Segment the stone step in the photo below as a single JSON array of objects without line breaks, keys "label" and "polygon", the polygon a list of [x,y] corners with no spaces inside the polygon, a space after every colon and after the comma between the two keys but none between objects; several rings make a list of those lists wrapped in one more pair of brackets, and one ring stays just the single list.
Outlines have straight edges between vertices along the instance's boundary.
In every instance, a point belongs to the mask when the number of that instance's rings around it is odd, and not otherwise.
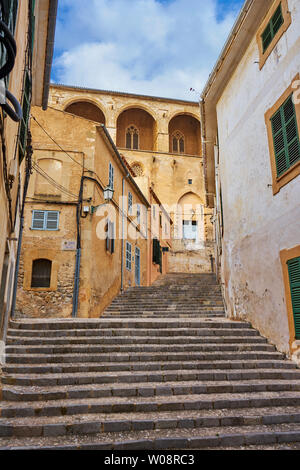
[{"label": "stone step", "polygon": [[176,344],[167,345],[159,344],[146,345],[130,344],[122,345],[118,344],[110,345],[71,344],[55,345],[15,345],[6,347],[6,354],[10,355],[13,354],[64,354],[81,353],[85,354],[96,353],[104,353],[106,354],[115,352],[122,353],[153,353],[160,353],[202,352],[215,353],[217,348],[218,353],[227,352],[272,352],[276,351],[275,346],[268,344],[251,345],[245,344]]},{"label": "stone step", "polygon": [[219,306],[197,307],[193,309],[189,310],[182,308],[177,309],[173,308],[163,309],[159,306],[157,307],[153,306],[145,307],[131,307],[124,304],[122,308],[118,307],[112,306],[106,309],[106,313],[111,311],[116,312],[121,312],[134,315],[138,315],[144,312],[150,312],[157,313],[163,315],[169,313],[176,313],[179,315],[185,314],[183,315],[187,317],[196,313],[200,314],[219,312],[224,314],[224,309]]},{"label": "stone step", "polygon": [[[300,391],[280,391],[258,392],[214,393],[208,394],[160,395],[148,397],[137,396],[133,397],[106,396],[94,397],[85,396],[85,390],[81,390],[82,396],[78,397],[80,390],[70,391],[68,399],[64,399],[65,391],[52,391],[40,395],[40,400],[30,400],[30,394],[34,395],[35,391],[24,394],[29,400],[20,401],[12,400],[1,403],[1,416],[5,418],[51,416],[73,416],[85,414],[94,414],[145,413],[159,413],[183,411],[195,411],[220,410],[220,416],[226,415],[227,410],[240,410],[248,408],[256,409],[256,413],[260,416],[260,408],[279,407],[300,407]],[[11,389],[10,396],[16,398],[19,392]]]},{"label": "stone step", "polygon": [[[284,448],[300,441],[299,423],[294,424],[287,424],[267,425],[240,427],[231,427],[195,429],[178,429],[173,431],[172,435],[164,430],[127,432],[123,432],[119,440],[111,433],[87,434],[79,437],[75,434],[71,436],[61,436],[58,442],[54,429],[47,430],[47,436],[41,436],[29,438],[17,437],[1,438],[0,443],[0,450],[108,450],[113,451],[154,450],[158,451],[165,450],[203,450],[236,448],[235,449],[258,447],[280,449]],[[144,460],[150,463],[148,455]],[[192,458],[193,452],[187,457]],[[112,453],[109,458],[114,458]],[[156,465],[160,464],[159,460]]]},{"label": "stone step", "polygon": [[222,296],[217,293],[207,293],[203,296],[195,295],[190,295],[186,293],[178,294],[172,294],[166,295],[162,293],[161,295],[144,294],[136,295],[124,295],[116,297],[112,302],[112,304],[134,303],[134,301],[138,301],[141,305],[144,304],[151,303],[164,305],[169,303],[174,304],[178,304],[186,308],[191,304],[196,305],[200,304],[203,302],[223,302]]},{"label": "stone step", "polygon": [[[157,395],[148,397],[138,396],[133,397],[101,396],[101,387],[97,387],[100,395],[91,397],[86,394],[86,390],[77,388],[69,392],[68,399],[64,398],[66,393],[64,390],[41,393],[39,401],[33,398],[38,393],[33,391],[24,393],[24,400],[17,400],[21,390],[12,389],[5,392],[11,397],[7,402],[9,406],[5,406],[5,402],[1,402],[1,409],[5,410],[12,408],[26,407],[34,410],[39,406],[43,416],[52,415],[73,415],[87,413],[139,413],[175,411],[206,410],[220,410],[250,408],[283,407],[287,406],[300,407],[300,391],[285,391],[251,392],[222,393],[171,395]],[[39,412],[33,411],[37,416]],[[33,416],[31,411],[28,416]]]},{"label": "stone step", "polygon": [[132,345],[137,344],[162,344],[193,344],[210,345],[212,344],[219,347],[221,345],[231,344],[248,345],[267,344],[267,339],[259,336],[249,336],[223,337],[213,336],[209,337],[191,336],[163,336],[159,337],[155,336],[139,337],[130,336],[124,337],[117,337],[107,336],[95,337],[81,336],[43,337],[35,336],[21,337],[7,336],[6,341],[6,345],[48,345],[83,344],[90,345],[94,344],[109,345],[114,345],[117,341],[117,345],[128,344]]},{"label": "stone step", "polygon": [[78,336],[95,337],[108,337],[108,336],[116,338],[127,337],[151,337],[163,337],[167,336],[172,338],[181,336],[182,337],[192,336],[204,338],[219,337],[229,338],[234,337],[242,337],[240,336],[255,338],[261,337],[255,329],[221,328],[209,328],[209,324],[207,322],[205,327],[197,329],[193,328],[124,328],[118,328],[80,329],[44,330],[17,330],[10,329],[7,334],[11,337],[39,337],[41,338]]},{"label": "stone step", "polygon": [[[146,414],[142,412],[130,413],[82,413],[76,414],[76,420],[84,422],[96,419],[103,422],[132,421],[152,420],[155,424],[160,422],[160,429],[169,429],[183,426],[178,425],[177,421],[188,420],[197,420],[195,427],[225,426],[232,422],[232,425],[276,424],[287,422],[293,423],[297,422],[300,411],[300,407],[294,406],[288,407],[270,407],[264,408],[252,408],[230,409],[222,410],[222,415],[218,409],[178,411],[154,412],[148,411]],[[73,415],[64,413],[70,409],[65,409],[63,413],[54,414],[59,409],[51,407],[52,411],[48,414],[44,412],[41,403],[14,403],[10,402],[9,405],[4,404],[2,411],[0,422],[2,424],[12,424],[16,423],[29,424],[32,416],[35,416],[38,424],[48,424],[61,423],[66,424],[74,421]],[[186,423],[188,428],[190,423]]]},{"label": "stone step", "polygon": [[[199,313],[188,314],[168,313],[146,312],[142,312],[136,315],[137,317],[142,318],[178,318],[183,318],[187,316],[191,318],[220,318],[224,317],[224,312],[208,312],[203,313],[199,314]],[[133,315],[128,313],[122,313],[118,311],[114,311],[112,312],[104,312],[101,318],[109,319],[110,318],[112,319],[117,317],[124,318],[132,318]]]},{"label": "stone step", "polygon": [[152,416],[142,417],[138,414],[122,419],[122,415],[117,419],[113,419],[109,416],[89,415],[80,415],[80,421],[74,422],[72,416],[56,417],[49,418],[41,416],[33,426],[30,418],[18,418],[8,421],[0,420],[0,438],[15,437],[46,437],[80,435],[90,435],[104,433],[151,431],[191,429],[200,429],[219,428],[222,433],[224,428],[234,427],[273,426],[277,425],[290,424],[292,429],[296,428],[297,423],[300,423],[300,408],[292,413],[275,412],[271,413],[266,410],[266,415],[260,416],[245,412],[243,415],[239,413],[221,417],[216,414],[198,417],[194,412],[184,416],[178,416],[178,414],[171,414],[166,418],[153,413]]},{"label": "stone step", "polygon": [[34,321],[25,320],[20,322],[11,321],[9,325],[10,329],[35,330],[89,329],[122,328],[149,328],[165,328],[170,329],[183,327],[188,328],[194,328],[199,329],[209,327],[209,329],[214,328],[248,329],[251,328],[250,323],[233,321],[221,319],[217,321],[210,321],[208,325],[207,321],[192,319],[161,320],[149,320],[132,318],[125,321],[118,319],[114,320],[98,319],[93,320],[75,319],[61,320],[55,321],[51,320],[47,321],[46,320]]},{"label": "stone step", "polygon": [[210,371],[221,372],[232,371],[234,372],[242,370],[249,372],[259,373],[266,369],[274,371],[279,374],[282,371],[298,371],[296,364],[294,362],[285,360],[280,361],[252,360],[244,360],[243,362],[236,360],[231,361],[216,361],[212,362],[208,361],[188,361],[184,362],[168,361],[169,362],[160,361],[143,363],[137,362],[125,362],[89,363],[49,364],[38,365],[22,364],[7,364],[2,368],[5,373],[15,374],[26,373],[32,374],[57,373],[62,374],[66,373],[99,372],[126,372],[135,371],[133,373],[151,371],[176,371],[180,373],[183,371]]},{"label": "stone step", "polygon": [[200,384],[196,381],[184,382],[180,381],[176,382],[169,382],[165,384],[150,382],[146,384],[138,383],[124,384],[120,387],[121,381],[117,385],[114,380],[109,385],[105,384],[105,380],[100,379],[98,383],[91,378],[84,377],[85,381],[77,378],[78,385],[71,377],[69,381],[71,383],[66,386],[67,380],[61,380],[61,386],[58,386],[59,379],[37,379],[34,385],[32,380],[26,378],[22,379],[15,378],[16,385],[10,386],[3,382],[2,399],[7,401],[28,402],[75,399],[88,399],[118,397],[125,397],[131,401],[139,397],[158,397],[167,396],[172,397],[189,395],[189,398],[195,395],[203,394],[207,397],[212,394],[217,395],[226,393],[231,394],[233,398],[237,394],[243,394],[247,393],[249,399],[254,394],[258,392],[277,392],[282,393],[287,392],[300,393],[300,380],[294,381],[290,379],[273,381],[269,380],[250,381],[242,382],[238,380],[231,382],[205,381]]},{"label": "stone step", "polygon": [[242,361],[246,359],[253,360],[263,359],[272,360],[284,359],[284,354],[277,352],[250,352],[236,352],[232,353],[224,352],[212,352],[200,353],[196,352],[180,353],[169,352],[167,355],[163,353],[122,353],[115,353],[113,357],[108,353],[104,353],[100,354],[96,353],[50,354],[14,354],[6,353],[6,363],[34,364],[78,362],[111,362],[111,360],[118,362],[131,362],[166,361],[185,361],[198,360],[196,361],[238,360]]}]

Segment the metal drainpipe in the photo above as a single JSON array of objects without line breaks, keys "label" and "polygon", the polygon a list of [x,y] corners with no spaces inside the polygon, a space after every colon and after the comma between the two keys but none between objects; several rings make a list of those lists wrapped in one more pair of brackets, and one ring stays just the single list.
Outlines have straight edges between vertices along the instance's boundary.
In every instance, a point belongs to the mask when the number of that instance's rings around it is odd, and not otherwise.
[{"label": "metal drainpipe", "polygon": [[125,178],[126,180],[129,176],[129,173],[127,173],[126,177],[122,179],[122,234],[121,253],[121,291],[123,294],[124,286],[124,272],[123,274],[124,268],[124,221],[124,203],[125,183]]},{"label": "metal drainpipe", "polygon": [[72,317],[77,317],[78,307],[79,290],[80,272],[81,250],[80,222],[80,214],[81,210],[82,198],[83,186],[84,176],[82,175],[81,179],[79,195],[77,207],[76,217],[77,229],[77,242],[76,259],[75,270],[74,283],[73,300],[72,313]]},{"label": "metal drainpipe", "polygon": [[74,293],[73,300],[72,317],[77,317],[78,305],[79,288],[80,272],[81,251],[81,248],[77,248],[76,255],[75,277],[74,282]]}]

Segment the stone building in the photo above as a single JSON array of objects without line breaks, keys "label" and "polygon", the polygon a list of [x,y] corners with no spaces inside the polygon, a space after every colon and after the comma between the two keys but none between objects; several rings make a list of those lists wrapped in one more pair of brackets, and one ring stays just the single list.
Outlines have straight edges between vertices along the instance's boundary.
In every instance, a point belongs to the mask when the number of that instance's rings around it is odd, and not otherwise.
[{"label": "stone building", "polygon": [[[256,328],[282,351],[300,361],[300,154],[300,95],[299,90],[300,80],[300,4],[298,0],[255,0],[246,2],[217,63],[203,92],[201,106],[204,124],[203,129],[206,187],[208,193],[215,193],[215,222],[217,266],[223,289],[227,312],[230,317],[250,320]],[[211,195],[208,204],[213,208],[214,202]]]},{"label": "stone building", "polygon": [[207,197],[204,182],[199,104],[195,102],[99,90],[85,89],[60,85],[51,85],[49,101],[49,107],[61,110],[105,124],[120,153],[124,155],[138,178],[147,177],[152,188],[169,213],[174,223],[173,230],[173,246],[169,260],[169,272],[210,272],[212,268],[211,260],[214,255],[213,243],[212,210],[206,205]]},{"label": "stone building", "polygon": [[[25,221],[17,303],[17,312],[26,315],[40,317],[68,317],[72,316],[97,317],[120,291],[132,286],[148,285],[168,269],[168,251],[171,246],[169,216],[157,201],[154,191],[146,185],[143,193],[135,180],[135,175],[124,157],[120,155],[104,125],[69,113],[51,108],[44,112],[34,106],[32,113],[33,173],[31,177],[25,207]],[[151,234],[153,225],[148,198],[156,198],[158,229]],[[105,199],[106,188],[113,189],[112,200]],[[158,246],[159,254],[154,258],[152,245]],[[167,228],[167,233],[162,234],[162,227]]]},{"label": "stone building", "polygon": [[2,40],[0,47],[0,193],[0,219],[1,223],[0,238],[0,341],[4,335],[9,314],[14,297],[14,281],[18,242],[21,236],[22,222],[22,204],[26,191],[30,161],[30,139],[27,139],[31,104],[47,108],[51,64],[53,48],[57,5],[57,0],[13,0],[9,1],[3,0],[0,4],[0,27]]}]

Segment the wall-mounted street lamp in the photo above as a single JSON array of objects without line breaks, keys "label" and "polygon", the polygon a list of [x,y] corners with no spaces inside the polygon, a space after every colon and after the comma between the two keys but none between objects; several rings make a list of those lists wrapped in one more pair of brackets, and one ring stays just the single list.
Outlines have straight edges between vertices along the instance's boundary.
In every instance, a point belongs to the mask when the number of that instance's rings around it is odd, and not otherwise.
[{"label": "wall-mounted street lamp", "polygon": [[108,203],[113,199],[114,191],[110,186],[108,186],[104,189],[103,194],[105,202],[97,206],[91,206],[91,212],[92,214],[97,211],[98,208],[102,206],[107,204]]}]

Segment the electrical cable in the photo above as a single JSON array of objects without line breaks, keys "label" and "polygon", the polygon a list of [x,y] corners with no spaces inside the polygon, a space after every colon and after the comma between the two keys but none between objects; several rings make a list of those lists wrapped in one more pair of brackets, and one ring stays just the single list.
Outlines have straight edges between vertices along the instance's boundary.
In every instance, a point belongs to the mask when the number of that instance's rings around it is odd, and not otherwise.
[{"label": "electrical cable", "polygon": [[76,198],[77,200],[77,195],[76,195],[63,186],[59,184],[52,178],[43,170],[41,169],[37,163],[33,162],[32,161],[32,165],[36,172],[40,174],[43,177],[53,186],[57,189],[63,192],[69,196],[72,196]]},{"label": "electrical cable", "polygon": [[82,168],[83,168],[84,171],[89,172],[95,175],[99,182],[103,187],[105,187],[97,173],[92,170],[88,169],[85,165],[79,162],[73,157],[65,150],[63,148],[48,132],[36,118],[36,117],[31,114],[31,117],[38,125],[49,138],[59,147],[61,151],[65,153],[71,160]]}]

